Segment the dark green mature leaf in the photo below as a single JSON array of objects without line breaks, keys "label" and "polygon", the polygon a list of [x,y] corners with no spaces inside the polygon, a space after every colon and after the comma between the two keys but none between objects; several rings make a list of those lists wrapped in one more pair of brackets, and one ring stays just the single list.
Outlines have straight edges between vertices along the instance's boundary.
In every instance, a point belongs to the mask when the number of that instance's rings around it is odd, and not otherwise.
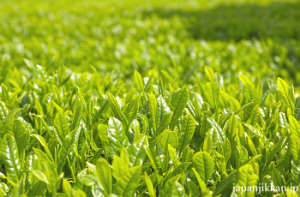
[{"label": "dark green mature leaf", "polygon": [[295,118],[299,121],[300,121],[300,98],[299,96],[296,100],[295,108],[294,113]]},{"label": "dark green mature leaf", "polygon": [[1,140],[0,149],[0,157],[4,164],[6,171],[7,176],[11,178],[16,184],[21,174],[20,173],[21,168],[17,144],[15,138],[12,136],[8,134],[4,136],[5,137]]},{"label": "dark green mature leaf", "polygon": [[171,102],[170,103],[170,108],[173,112],[173,115],[171,120],[170,127],[172,129],[174,128],[179,118],[182,114],[185,107],[188,101],[189,97],[188,89],[186,87],[181,89],[177,92],[175,94],[172,98]]}]

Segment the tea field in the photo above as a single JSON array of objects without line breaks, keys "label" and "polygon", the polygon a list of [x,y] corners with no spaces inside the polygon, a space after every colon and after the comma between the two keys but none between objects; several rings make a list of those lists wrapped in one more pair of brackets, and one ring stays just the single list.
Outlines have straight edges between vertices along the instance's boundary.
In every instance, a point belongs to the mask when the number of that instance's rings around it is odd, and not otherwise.
[{"label": "tea field", "polygon": [[[113,197],[200,197],[216,196],[220,197],[235,196],[243,197],[300,196],[300,112],[300,2],[292,0],[230,0],[226,1],[216,0],[163,0],[159,1],[75,0],[0,0],[0,196],[11,196],[82,197],[86,196]],[[263,186],[273,190],[255,191],[250,188]]]}]

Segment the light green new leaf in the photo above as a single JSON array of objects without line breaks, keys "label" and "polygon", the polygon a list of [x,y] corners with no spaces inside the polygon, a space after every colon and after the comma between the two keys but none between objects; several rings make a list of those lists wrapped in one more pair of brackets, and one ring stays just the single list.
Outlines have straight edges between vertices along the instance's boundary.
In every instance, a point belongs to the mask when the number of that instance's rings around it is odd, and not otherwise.
[{"label": "light green new leaf", "polygon": [[112,193],[112,177],[111,168],[108,162],[103,158],[99,160],[98,159],[96,166],[96,171],[97,177],[101,185],[103,186],[105,194],[108,195]]},{"label": "light green new leaf", "polygon": [[142,77],[138,71],[134,70],[134,81],[136,85],[137,89],[140,93],[144,91],[144,86]]},{"label": "light green new leaf", "polygon": [[151,124],[152,128],[156,131],[157,130],[158,122],[158,112],[157,101],[155,96],[152,92],[149,96],[149,106],[151,118]]},{"label": "light green new leaf", "polygon": [[215,75],[213,69],[209,67],[205,66],[205,71],[206,75],[208,78],[210,82],[215,82]]},{"label": "light green new leaf", "polygon": [[246,148],[242,146],[237,146],[236,148],[238,153],[237,156],[237,163],[236,163],[238,167],[242,165],[248,158],[248,152]]},{"label": "light green new leaf", "polygon": [[74,197],[86,197],[86,193],[83,191],[79,189],[80,190],[75,190],[74,195]]},{"label": "light green new leaf", "polygon": [[206,83],[205,88],[205,93],[206,99],[207,99],[209,104],[215,109],[217,109],[219,106],[219,85],[217,83],[213,82],[208,82],[210,83]]},{"label": "light green new leaf", "polygon": [[8,88],[3,84],[1,84],[2,87],[1,90],[2,95],[1,93],[1,99],[4,103],[9,104],[11,101],[9,95]]},{"label": "light green new leaf", "polygon": [[231,141],[235,139],[233,138],[237,135],[238,129],[238,121],[236,117],[237,116],[233,114],[227,121],[225,125],[225,134],[227,138]]},{"label": "light green new leaf", "polygon": [[47,184],[49,184],[49,182],[46,176],[43,172],[39,170],[31,169],[32,174],[38,178],[40,180]]},{"label": "light green new leaf", "polygon": [[170,157],[170,158],[173,162],[175,166],[175,167],[179,164],[181,163],[178,161],[178,159],[177,154],[175,149],[169,144],[168,145],[168,153]]},{"label": "light green new leaf", "polygon": [[113,154],[120,155],[122,146],[127,148],[129,145],[128,137],[127,136],[125,132],[123,127],[122,122],[115,118],[111,117],[109,120],[108,124],[108,128],[107,128],[109,144],[111,153]]},{"label": "light green new leaf", "polygon": [[176,148],[178,143],[178,139],[177,135],[174,131],[166,130],[162,133],[162,136],[159,142],[160,147],[165,151],[168,151],[168,145],[169,143],[172,147]]},{"label": "light green new leaf", "polygon": [[172,193],[172,197],[187,197],[187,193],[186,195],[184,187],[180,184],[181,183],[176,182],[175,183]]},{"label": "light green new leaf", "polygon": [[236,182],[235,187],[239,186],[241,189],[241,191],[239,191],[235,190],[237,195],[240,197],[252,197],[255,195],[255,191],[251,190],[251,191],[248,190],[244,191],[243,188],[246,187],[246,188],[256,186],[257,184],[258,177],[254,172],[252,165],[248,164],[247,164],[238,169]]},{"label": "light green new leaf", "polygon": [[72,197],[73,196],[72,193],[72,188],[69,182],[65,179],[63,179],[62,184],[63,182],[62,187],[63,185],[63,190],[64,194],[68,196],[68,197]]},{"label": "light green new leaf", "polygon": [[77,128],[80,124],[80,122],[82,118],[82,106],[80,105],[79,104],[76,108],[73,118],[72,129],[73,129]]},{"label": "light green new leaf", "polygon": [[250,79],[246,76],[244,75],[239,75],[240,80],[242,81],[244,85],[243,89],[243,93],[246,98],[247,98],[249,102],[253,102],[256,103],[260,100],[259,99],[257,91],[254,86]]},{"label": "light green new leaf", "polygon": [[195,196],[200,196],[200,192],[197,185],[191,180],[188,178],[187,181],[188,188],[189,194],[190,197]]},{"label": "light green new leaf", "polygon": [[165,114],[164,115],[162,119],[155,135],[156,136],[160,134],[165,130],[163,129],[167,129],[167,128],[171,122],[173,113],[171,112],[169,112]]},{"label": "light green new leaf", "polygon": [[135,166],[142,165],[144,160],[146,157],[146,153],[143,147],[144,146],[148,146],[147,136],[143,136],[142,138],[137,141],[132,145],[130,147],[128,151],[129,155],[130,162],[130,166]]},{"label": "light green new leaf", "polygon": [[114,114],[118,120],[119,120],[123,123],[126,128],[128,127],[128,123],[129,124],[127,119],[126,118],[126,117],[121,110],[119,105],[117,101],[114,96],[110,93],[108,92],[107,94],[108,96],[111,108],[114,113]]},{"label": "light green new leaf", "polygon": [[277,81],[278,89],[280,92],[284,100],[289,108],[293,111],[294,111],[294,103],[292,99],[291,97],[290,99],[289,92],[289,88],[287,83],[282,79],[278,77]]},{"label": "light green new leaf", "polygon": [[[214,196],[216,196],[225,192],[228,190],[232,190],[231,189],[233,185],[234,181],[236,181],[236,179],[238,172],[236,171],[229,176],[222,180],[218,185],[214,191]],[[257,155],[255,156],[254,156],[250,159],[243,163],[243,166],[252,164],[257,160],[263,156],[261,155]]]},{"label": "light green new leaf", "polygon": [[218,137],[217,138],[221,140],[219,142],[223,143],[225,139],[225,136],[223,131],[219,125],[217,123],[212,117],[208,117],[207,120],[212,127],[212,128],[216,129]]},{"label": "light green new leaf", "polygon": [[280,187],[284,185],[284,183],[282,177],[278,171],[279,170],[277,170],[273,167],[271,174],[272,180],[273,180],[274,186],[278,186]]},{"label": "light green new leaf", "polygon": [[1,101],[0,102],[0,121],[4,120],[8,114],[8,109],[6,107],[5,103]]},{"label": "light green new leaf", "polygon": [[207,181],[211,176],[213,172],[214,168],[214,162],[212,157],[206,152],[199,152],[195,154],[193,160],[193,165],[196,170],[200,175],[204,182],[208,182]]},{"label": "light green new leaf", "polygon": [[144,148],[149,159],[153,169],[154,169],[155,172],[157,172],[157,166],[153,155],[152,151],[149,146],[144,146]]},{"label": "light green new leaf", "polygon": [[289,128],[292,134],[293,133],[294,133],[298,135],[299,138],[300,136],[300,124],[293,116],[289,116]]},{"label": "light green new leaf", "polygon": [[159,197],[171,197],[172,195],[172,194],[175,184],[179,179],[181,175],[182,174],[179,174],[167,180],[163,187],[162,191],[160,192]]},{"label": "light green new leaf", "polygon": [[95,113],[93,117],[92,122],[96,122],[101,114],[107,109],[108,109],[109,105],[109,99],[105,100],[103,104],[101,106],[99,110]]},{"label": "light green new leaf", "polygon": [[49,181],[48,189],[51,193],[55,194],[57,189],[57,180],[58,178],[56,169],[57,169],[55,165],[49,159],[45,153],[38,149],[33,148],[34,151],[38,158],[38,160],[42,168],[42,170],[46,176],[48,181]]},{"label": "light green new leaf", "polygon": [[192,115],[191,114],[187,114],[184,118],[184,122],[183,123],[181,132],[184,134],[180,136],[179,143],[178,148],[179,146],[179,153],[181,153],[185,147],[187,145],[188,145],[194,134],[196,126],[196,122]]},{"label": "light green new leaf", "polygon": [[145,181],[147,186],[148,192],[150,196],[151,197],[156,197],[156,191],[154,187],[153,186],[152,182],[150,178],[145,171],[144,175]]},{"label": "light green new leaf", "polygon": [[107,126],[103,124],[99,124],[97,129],[98,131],[98,135],[105,151],[110,151],[109,141],[108,137]]},{"label": "light green new leaf", "polygon": [[18,149],[16,141],[14,137],[8,134],[6,135],[5,135],[1,141],[0,148],[0,157],[2,161],[4,164],[6,175],[12,179],[16,184],[18,180],[19,180],[21,167],[20,164]]},{"label": "light green new leaf", "polygon": [[296,119],[292,116],[289,116],[289,122],[290,138],[288,146],[289,146],[289,152],[292,156],[295,161],[298,161],[300,149],[299,145],[300,143],[300,125]]},{"label": "light green new leaf", "polygon": [[249,136],[247,136],[247,141],[248,149],[250,149],[250,151],[251,151],[253,155],[257,155],[256,147],[255,146],[253,142]]},{"label": "light green new leaf", "polygon": [[32,134],[32,136],[36,138],[38,140],[45,150],[45,151],[52,162],[54,161],[51,153],[45,140],[43,137],[37,134]]},{"label": "light green new leaf", "polygon": [[223,150],[223,155],[225,159],[226,163],[227,163],[231,155],[231,144],[228,138],[227,137],[222,146]]},{"label": "light green new leaf", "polygon": [[163,118],[165,114],[170,112],[170,108],[168,107],[166,101],[165,103],[164,99],[162,95],[159,95],[157,99],[158,115],[159,122],[161,123]]},{"label": "light green new leaf", "polygon": [[127,151],[124,147],[122,147],[120,155],[120,158],[123,159],[124,163],[124,166],[125,164],[128,168],[130,164],[130,162],[129,155]]},{"label": "light green new leaf", "polygon": [[63,143],[66,136],[69,132],[69,128],[68,123],[65,117],[62,113],[57,113],[57,114],[54,120],[54,125],[56,129],[60,139]]},{"label": "light green new leaf", "polygon": [[203,151],[205,151],[210,154],[211,154],[213,147],[213,140],[212,140],[210,132],[209,131],[204,141],[203,146]]},{"label": "light green new leaf", "polygon": [[25,148],[29,142],[30,135],[30,131],[25,129],[25,127],[20,119],[16,119],[12,121],[7,125],[6,132],[14,136],[15,139],[17,144],[19,153],[22,153]]},{"label": "light green new leaf", "polygon": [[199,174],[196,170],[197,169],[193,168],[192,169],[194,173],[194,175],[195,175],[199,185],[200,189],[201,196],[210,197],[211,197],[211,195],[208,188],[207,189],[206,185],[201,178]]},{"label": "light green new leaf", "polygon": [[261,114],[260,115],[260,110],[258,106],[259,105],[255,105],[255,106],[252,110],[250,114],[250,116],[247,121],[248,124],[252,125],[256,125],[257,122]]},{"label": "light green new leaf", "polygon": [[61,173],[63,167],[66,159],[71,150],[73,145],[76,143],[77,143],[80,133],[80,129],[78,129],[73,131],[66,136],[62,146],[58,152],[58,163],[57,161],[58,167],[58,173]]},{"label": "light green new leaf", "polygon": [[127,169],[117,181],[114,191],[114,193],[120,196],[132,197],[134,196],[136,192],[136,188],[138,187],[140,179],[141,167],[142,166],[137,166]]},{"label": "light green new leaf", "polygon": [[112,167],[113,171],[112,172],[115,179],[118,180],[121,176],[123,173],[123,172],[127,170],[129,166],[127,166],[124,160],[119,157],[120,156],[115,155],[112,163]]},{"label": "light green new leaf", "polygon": [[187,88],[186,87],[181,89],[177,92],[175,94],[172,98],[171,102],[170,103],[170,108],[173,112],[173,115],[171,120],[170,127],[172,129],[174,128],[179,118],[182,114],[185,107],[188,101],[189,97],[189,93]]}]

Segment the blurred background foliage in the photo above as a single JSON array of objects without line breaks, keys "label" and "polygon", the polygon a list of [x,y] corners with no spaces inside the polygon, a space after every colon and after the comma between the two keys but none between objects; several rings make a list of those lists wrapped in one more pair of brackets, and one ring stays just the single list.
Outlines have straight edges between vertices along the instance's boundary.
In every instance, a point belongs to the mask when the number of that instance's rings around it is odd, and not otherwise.
[{"label": "blurred background foliage", "polygon": [[[5,73],[17,68],[24,73],[26,65],[22,59],[26,58],[46,68],[47,72],[51,72],[63,65],[77,72],[98,70],[103,76],[107,74],[126,79],[130,78],[135,68],[144,76],[161,75],[168,83],[175,79],[183,79],[190,73],[203,71],[205,66],[209,66],[224,76],[225,83],[239,82],[237,76],[241,73],[262,79],[273,73],[297,85],[300,83],[300,2],[289,0],[249,0],[239,1],[203,0],[199,1],[193,0],[167,0],[153,1],[109,0],[104,1],[86,0],[65,0],[61,1],[47,0],[0,0],[0,57],[10,60],[0,66],[0,72]],[[191,76],[184,82],[195,83],[195,76]],[[4,73],[0,81],[5,82]]]}]

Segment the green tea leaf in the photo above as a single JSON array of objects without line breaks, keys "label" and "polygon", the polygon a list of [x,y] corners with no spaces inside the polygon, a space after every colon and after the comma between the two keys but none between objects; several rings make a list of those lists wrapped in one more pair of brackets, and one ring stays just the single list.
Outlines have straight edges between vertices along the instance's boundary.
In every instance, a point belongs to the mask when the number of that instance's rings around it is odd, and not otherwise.
[{"label": "green tea leaf", "polygon": [[128,147],[129,146],[129,142],[123,127],[122,122],[117,119],[112,117],[109,120],[107,129],[108,135],[109,144],[111,153],[118,155],[120,155],[122,146],[124,147]]},{"label": "green tea leaf", "polygon": [[199,173],[201,177],[206,183],[209,178],[210,178],[213,172],[214,168],[214,163],[212,157],[206,152],[199,152],[195,154],[193,160],[193,165],[198,173]]},{"label": "green tea leaf", "polygon": [[188,114],[184,117],[184,121],[182,127],[183,128],[181,132],[182,133],[184,134],[179,138],[179,142],[178,146],[179,148],[179,152],[180,154],[183,150],[185,146],[187,146],[192,138],[195,131],[196,126],[196,122],[192,115]]},{"label": "green tea leaf", "polygon": [[287,83],[282,79],[278,77],[277,81],[278,87],[278,89],[281,94],[281,95],[289,108],[293,111],[294,111],[294,103],[292,99],[291,97],[290,99],[289,92],[289,88]]},{"label": "green tea leaf", "polygon": [[6,135],[5,135],[1,141],[0,148],[0,153],[1,159],[4,164],[7,176],[11,178],[16,184],[18,180],[19,180],[21,167],[20,162],[17,144],[15,138],[12,136],[8,134]]},{"label": "green tea leaf", "polygon": [[111,169],[108,162],[104,159],[103,158],[97,161],[96,170],[97,177],[100,183],[103,187],[105,192],[107,196],[108,195],[112,193],[112,176]]},{"label": "green tea leaf", "polygon": [[173,112],[173,115],[171,120],[170,127],[172,129],[174,128],[179,118],[182,114],[185,107],[188,101],[189,97],[188,89],[187,88],[183,88],[176,92],[172,99],[170,103],[170,108]]},{"label": "green tea leaf", "polygon": [[126,170],[118,180],[114,189],[114,193],[120,196],[134,196],[135,193],[139,183],[141,170],[141,166],[136,166]]}]

